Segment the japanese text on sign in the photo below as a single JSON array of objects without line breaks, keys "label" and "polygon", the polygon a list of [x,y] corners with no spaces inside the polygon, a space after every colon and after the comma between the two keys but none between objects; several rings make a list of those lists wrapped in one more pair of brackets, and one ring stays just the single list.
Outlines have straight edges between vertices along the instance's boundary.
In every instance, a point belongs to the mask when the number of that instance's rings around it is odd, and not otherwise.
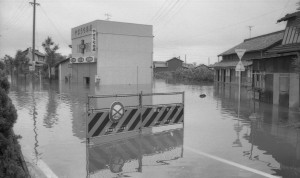
[{"label": "japanese text on sign", "polygon": [[74,28],[73,38],[74,38],[86,35],[91,33],[92,31],[92,24],[90,24],[88,25],[79,27],[75,29]]},{"label": "japanese text on sign", "polygon": [[96,29],[92,29],[92,50],[93,52],[96,51]]}]

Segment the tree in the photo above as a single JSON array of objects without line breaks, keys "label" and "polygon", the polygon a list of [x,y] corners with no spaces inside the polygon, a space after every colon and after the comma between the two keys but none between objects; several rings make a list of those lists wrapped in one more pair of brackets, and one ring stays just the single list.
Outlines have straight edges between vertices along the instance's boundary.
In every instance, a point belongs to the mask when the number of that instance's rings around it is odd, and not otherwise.
[{"label": "tree", "polygon": [[4,68],[6,68],[6,72],[10,72],[11,76],[12,75],[14,66],[14,58],[10,57],[12,56],[6,55],[5,54],[4,61],[6,67]]},{"label": "tree", "polygon": [[48,36],[44,42],[43,41],[42,45],[45,51],[46,55],[46,62],[48,66],[49,76],[49,80],[51,77],[51,72],[50,74],[51,67],[53,67],[55,63],[56,52],[59,48],[59,46],[53,42],[51,37]]},{"label": "tree", "polygon": [[26,177],[24,170],[22,168],[20,160],[20,146],[17,140],[18,136],[14,135],[12,128],[17,118],[17,113],[15,108],[11,100],[8,95],[9,89],[9,83],[6,76],[5,72],[0,68],[0,177]]},{"label": "tree", "polygon": [[14,65],[16,68],[18,73],[20,71],[22,73],[23,73],[27,70],[25,69],[28,68],[29,59],[30,58],[26,57],[26,54],[20,50],[19,49],[16,53],[14,61]]}]

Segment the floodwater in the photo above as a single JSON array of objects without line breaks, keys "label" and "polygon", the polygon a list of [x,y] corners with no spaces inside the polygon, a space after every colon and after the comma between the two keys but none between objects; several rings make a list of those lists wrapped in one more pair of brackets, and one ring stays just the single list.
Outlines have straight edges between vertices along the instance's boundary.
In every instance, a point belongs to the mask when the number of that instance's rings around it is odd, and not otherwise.
[{"label": "floodwater", "polygon": [[[52,82],[20,78],[12,81],[10,96],[18,112],[18,120],[14,127],[15,133],[23,136],[20,141],[24,155],[51,177],[79,178],[84,177],[181,177],[282,177],[286,178],[300,177],[300,110],[292,110],[273,105],[256,102],[251,99],[252,93],[245,88],[241,90],[241,101],[238,100],[238,86],[222,85],[210,83],[201,84],[179,83],[173,81],[155,80],[152,86],[105,86],[95,87],[64,83]],[[88,94],[102,94],[135,93],[141,90],[145,93],[158,92],[185,92],[184,109],[184,125],[155,129],[139,134],[132,135],[122,134],[122,138],[110,136],[97,138],[100,143],[87,146],[86,142],[85,113]],[[143,104],[156,104],[171,103],[180,101],[181,97],[159,96],[144,98]],[[101,101],[94,103],[96,107],[107,107],[120,98],[112,98],[111,100]],[[128,106],[138,104],[138,98],[122,100]],[[206,94],[205,98],[200,98],[199,94]]]}]

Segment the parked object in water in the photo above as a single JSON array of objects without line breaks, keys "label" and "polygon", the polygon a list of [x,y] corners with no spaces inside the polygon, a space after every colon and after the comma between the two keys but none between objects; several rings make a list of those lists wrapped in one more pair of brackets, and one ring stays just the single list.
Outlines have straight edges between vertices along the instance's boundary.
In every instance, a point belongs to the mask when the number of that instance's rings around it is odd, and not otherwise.
[{"label": "parked object in water", "polygon": [[206,96],[206,94],[200,94],[199,97],[201,98],[205,98]]}]

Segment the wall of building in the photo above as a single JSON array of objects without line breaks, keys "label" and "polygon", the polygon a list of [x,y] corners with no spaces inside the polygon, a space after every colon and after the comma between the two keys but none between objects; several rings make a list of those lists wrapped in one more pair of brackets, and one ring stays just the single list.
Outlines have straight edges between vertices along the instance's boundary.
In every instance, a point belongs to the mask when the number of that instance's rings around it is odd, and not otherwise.
[{"label": "wall of building", "polygon": [[[152,67],[153,63],[153,41],[152,26],[148,25],[143,25],[106,21],[98,20],[73,28],[72,31],[72,57],[75,58],[92,56],[96,58],[96,62],[74,64],[72,77],[77,81],[80,82],[83,77],[89,76],[94,83],[95,74],[100,77],[100,85],[135,84],[152,84],[152,79],[153,71]],[[96,50],[92,51],[92,29],[96,29]],[[82,54],[79,46],[81,43],[83,39],[87,47]]]},{"label": "wall of building", "polygon": [[[238,84],[239,82],[239,76],[237,72],[236,72],[234,68],[215,68],[215,82],[219,82],[231,84]],[[251,72],[251,68],[247,67],[245,71],[241,72],[241,84],[244,86],[252,86],[252,79]]]},{"label": "wall of building", "polygon": [[60,63],[58,69],[59,67],[59,75],[58,73],[59,77],[59,80],[64,81],[69,81],[71,79],[72,75],[72,64],[71,64],[67,61],[62,63]]},{"label": "wall of building", "polygon": [[98,69],[97,74],[100,76],[101,84],[105,85],[118,84],[148,84],[152,83],[152,61],[153,41],[153,37],[146,37],[123,35],[101,34],[98,37],[98,56],[97,67]]},{"label": "wall of building", "polygon": [[168,69],[170,71],[176,71],[178,68],[182,67],[183,62],[179,60],[175,59],[174,59],[167,61]]}]

